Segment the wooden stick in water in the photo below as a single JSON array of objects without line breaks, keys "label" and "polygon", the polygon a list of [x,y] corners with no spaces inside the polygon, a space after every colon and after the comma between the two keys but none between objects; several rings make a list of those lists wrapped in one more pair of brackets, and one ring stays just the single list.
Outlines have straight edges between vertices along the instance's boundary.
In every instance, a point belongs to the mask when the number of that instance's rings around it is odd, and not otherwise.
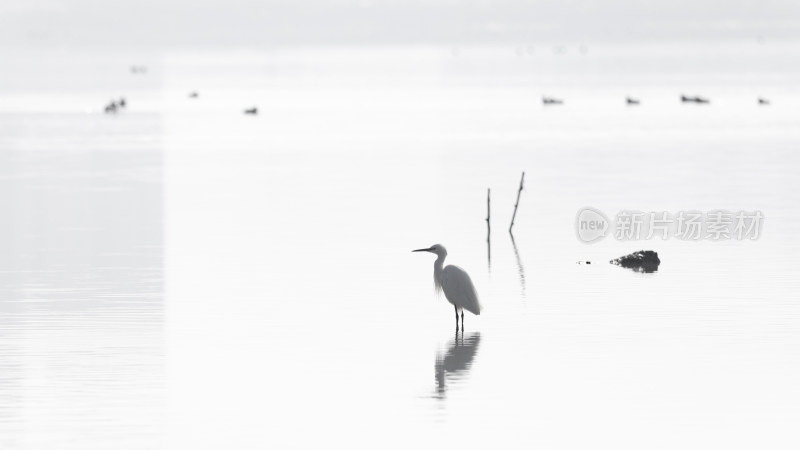
[{"label": "wooden stick in water", "polygon": [[487,224],[487,233],[490,233],[491,229],[490,220],[490,194],[491,190],[487,188],[487,216],[486,220]]},{"label": "wooden stick in water", "polygon": [[490,194],[491,190],[487,188],[487,216],[486,220],[487,224],[487,257],[489,272],[491,275],[491,236],[490,213]]},{"label": "wooden stick in water", "polygon": [[517,198],[511,223],[509,229],[509,233],[513,234],[512,231],[517,211],[519,203],[520,195],[523,189],[524,180],[525,172],[523,171],[518,191]]}]

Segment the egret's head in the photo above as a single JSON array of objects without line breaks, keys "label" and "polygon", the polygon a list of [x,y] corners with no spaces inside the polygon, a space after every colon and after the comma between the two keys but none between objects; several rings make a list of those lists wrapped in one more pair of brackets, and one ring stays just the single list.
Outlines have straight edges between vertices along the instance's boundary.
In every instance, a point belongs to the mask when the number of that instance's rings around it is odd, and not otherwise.
[{"label": "egret's head", "polygon": [[428,248],[413,250],[413,252],[423,252],[421,251],[430,252],[435,254],[438,256],[446,256],[447,254],[446,248],[442,245],[440,244],[436,244]]}]

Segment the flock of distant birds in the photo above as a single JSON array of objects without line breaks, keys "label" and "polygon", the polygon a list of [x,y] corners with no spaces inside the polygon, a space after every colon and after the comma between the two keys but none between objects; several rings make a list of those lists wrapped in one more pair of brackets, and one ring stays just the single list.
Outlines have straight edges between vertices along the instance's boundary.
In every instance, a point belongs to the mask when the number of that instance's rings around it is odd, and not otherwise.
[{"label": "flock of distant birds", "polygon": [[[681,102],[686,103],[709,104],[711,100],[700,96],[691,96],[681,95]],[[545,96],[542,96],[542,103],[545,105],[560,105],[564,104],[563,99]],[[640,100],[629,96],[626,99],[626,105],[637,105],[641,104]],[[759,105],[769,105],[770,101],[762,96],[757,99]]]},{"label": "flock of distant birds", "polygon": [[[115,114],[127,106],[126,98],[122,97],[118,100],[111,100],[104,108],[104,112],[107,114]],[[253,107],[244,110],[244,114],[253,115],[258,115],[258,107]],[[188,96],[190,98],[198,98],[200,94],[196,91],[191,91]]]},{"label": "flock of distant birds", "polygon": [[[109,102],[104,109],[105,113],[116,113],[121,109],[125,108],[127,100],[123,97],[118,100],[113,100]],[[706,98],[698,96],[691,96],[681,95],[681,102],[686,103],[709,104],[710,100]],[[545,96],[542,96],[542,103],[545,105],[560,105],[564,104],[563,99]],[[637,105],[641,104],[640,100],[629,96],[626,99],[626,105]],[[258,107],[253,107],[243,110],[244,114],[251,115],[258,115]],[[758,105],[769,105],[770,101],[762,97],[758,97]],[[189,98],[199,98],[199,93],[194,91],[189,94]]]},{"label": "flock of distant birds", "polygon": [[[111,100],[104,108],[104,112],[107,114],[115,114],[127,106],[127,102],[124,97],[120,97],[120,99]],[[130,71],[134,74],[143,74],[147,73],[147,66],[131,66]],[[244,110],[244,114],[251,115],[258,115],[258,108],[254,106],[255,107],[249,108]],[[188,94],[189,98],[195,99],[199,97],[199,92],[193,91]]]},{"label": "flock of distant birds", "polygon": [[[112,100],[104,107],[104,112],[108,114],[114,114],[126,107],[127,103],[123,96],[118,100]],[[710,104],[710,99],[699,96],[688,96],[681,94],[681,103]],[[545,105],[563,105],[565,100],[553,97],[542,96],[542,103]],[[131,66],[131,72],[135,74],[143,74],[147,72],[146,66]],[[626,96],[626,105],[640,105],[641,101],[639,99],[628,96]],[[258,115],[258,108],[254,106],[243,111],[247,115]],[[759,105],[769,105],[771,101],[760,96],[757,100]],[[187,97],[195,99],[199,97],[198,91],[191,91]]]}]

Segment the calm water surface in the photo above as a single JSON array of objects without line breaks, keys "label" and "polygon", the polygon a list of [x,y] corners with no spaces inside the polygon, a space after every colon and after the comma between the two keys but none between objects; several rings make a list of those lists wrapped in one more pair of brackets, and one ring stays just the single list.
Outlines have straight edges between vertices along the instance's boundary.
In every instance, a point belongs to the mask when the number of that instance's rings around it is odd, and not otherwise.
[{"label": "calm water surface", "polygon": [[[796,448],[800,403],[798,341],[800,336],[795,225],[800,222],[796,146],[800,137],[797,47],[735,44],[706,47],[592,47],[588,54],[516,56],[513,47],[464,49],[394,48],[167,54],[147,61],[149,78],[132,79],[120,57],[116,87],[129,93],[130,109],[112,118],[99,112],[111,88],[53,87],[52,102],[28,88],[23,75],[6,74],[18,87],[3,94],[0,184],[8,218],[3,224],[0,360],[0,437],[4,448],[197,448],[317,448],[337,442],[359,448],[455,445],[461,448]],[[587,204],[603,211],[763,210],[764,235],[757,241],[701,242],[663,241],[579,243],[574,234],[575,213]],[[455,332],[452,307],[433,293],[433,256],[410,251],[436,243],[448,246],[449,261],[469,271],[486,307],[482,316],[466,316],[465,332]],[[658,250],[663,263],[656,274],[640,274],[609,265],[607,260],[643,248]],[[512,241],[507,231],[522,170],[527,173]],[[711,96],[711,105],[680,105],[680,93]],[[486,189],[492,188],[492,232],[487,246]],[[563,107],[541,107],[541,94],[565,98]],[[641,107],[625,107],[624,95],[642,98]],[[770,108],[755,105],[758,94],[774,99]],[[258,105],[259,116],[243,116],[242,109]]]}]

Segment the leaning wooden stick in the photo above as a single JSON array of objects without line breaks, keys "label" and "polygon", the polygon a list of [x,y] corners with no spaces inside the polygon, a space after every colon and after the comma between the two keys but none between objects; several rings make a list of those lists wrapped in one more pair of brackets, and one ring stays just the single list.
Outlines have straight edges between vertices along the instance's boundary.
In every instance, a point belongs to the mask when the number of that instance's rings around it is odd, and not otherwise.
[{"label": "leaning wooden stick", "polygon": [[509,229],[509,233],[512,233],[512,231],[517,211],[519,203],[520,195],[523,189],[524,180],[525,172],[523,171],[518,191],[517,198],[511,223]]}]

